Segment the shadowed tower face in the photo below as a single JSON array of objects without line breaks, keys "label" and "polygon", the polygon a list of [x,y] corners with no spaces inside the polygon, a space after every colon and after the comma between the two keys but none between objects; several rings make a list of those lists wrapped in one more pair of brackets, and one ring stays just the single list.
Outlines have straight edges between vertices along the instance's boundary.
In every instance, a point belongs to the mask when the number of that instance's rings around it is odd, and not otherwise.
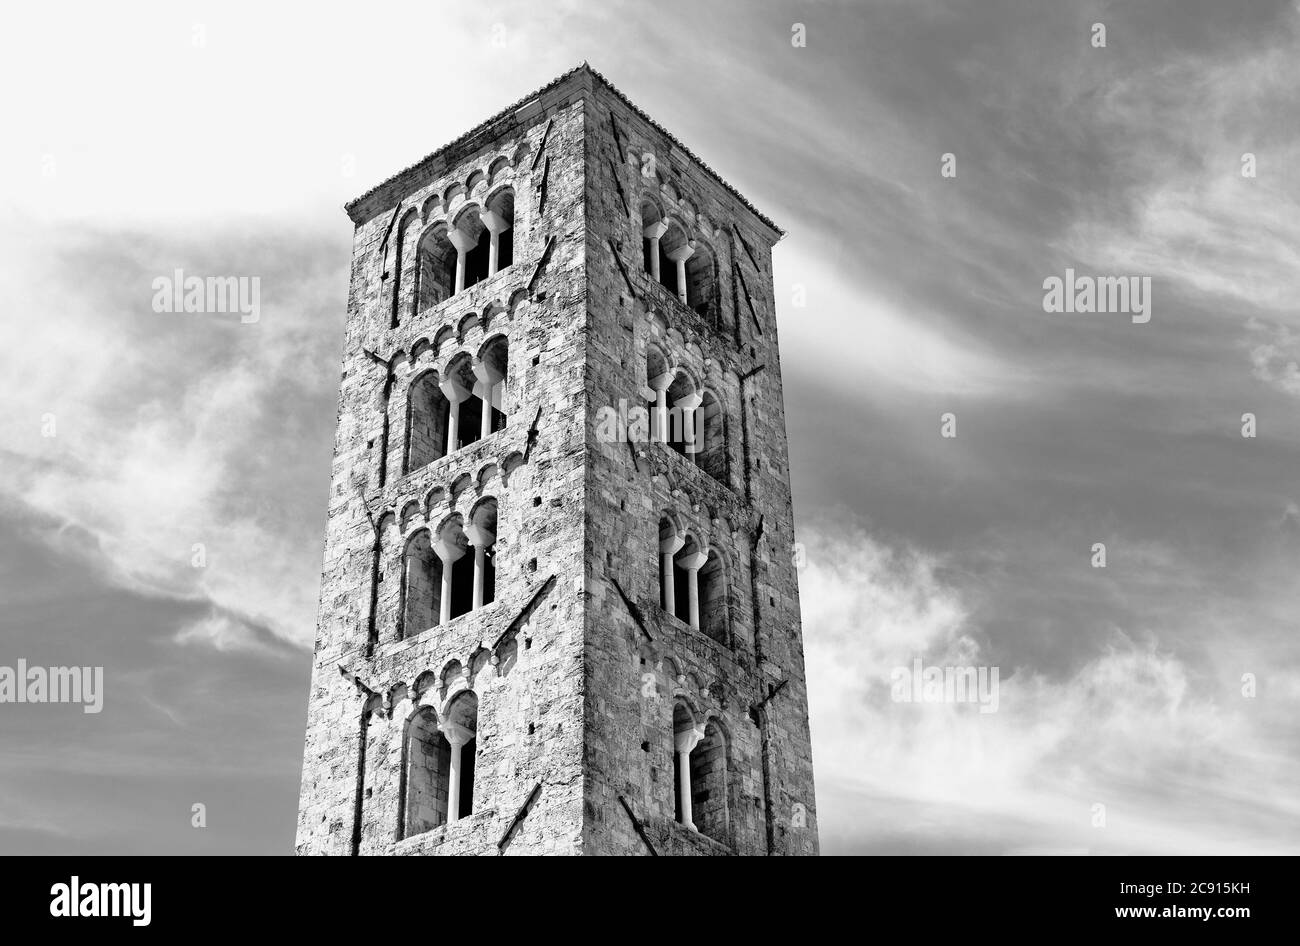
[{"label": "shadowed tower face", "polygon": [[816,854],[817,832],[771,264],[779,229],[599,75],[583,65],[348,205],[356,231],[297,837],[300,854]]}]

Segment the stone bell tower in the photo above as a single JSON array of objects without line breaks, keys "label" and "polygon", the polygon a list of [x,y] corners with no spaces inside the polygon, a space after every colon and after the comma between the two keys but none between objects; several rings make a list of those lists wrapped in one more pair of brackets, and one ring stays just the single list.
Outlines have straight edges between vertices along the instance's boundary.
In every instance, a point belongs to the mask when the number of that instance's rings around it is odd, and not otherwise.
[{"label": "stone bell tower", "polygon": [[346,205],[356,230],[297,836],[299,854],[816,854],[818,845],[771,264],[779,229],[689,151],[585,63]]}]

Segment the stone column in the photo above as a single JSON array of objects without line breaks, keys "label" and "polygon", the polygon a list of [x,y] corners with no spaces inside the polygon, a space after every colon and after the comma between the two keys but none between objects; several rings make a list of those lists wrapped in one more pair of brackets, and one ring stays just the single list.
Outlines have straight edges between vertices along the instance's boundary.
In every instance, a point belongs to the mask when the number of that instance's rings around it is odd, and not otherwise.
[{"label": "stone column", "polygon": [[684,304],[688,304],[685,263],[694,251],[694,245],[684,244],[667,253],[668,257],[675,262],[677,269],[677,291],[679,300]]},{"label": "stone column", "polygon": [[674,555],[684,545],[684,539],[675,533],[669,537],[660,539],[661,562],[664,575],[662,593],[664,610],[671,614],[675,613],[675,582],[673,562]]},{"label": "stone column", "polygon": [[651,242],[650,260],[650,272],[655,281],[660,281],[661,277],[659,251],[660,239],[667,230],[667,223],[660,221],[648,225],[643,228],[643,236]]},{"label": "stone column", "polygon": [[703,726],[693,724],[688,728],[674,732],[675,746],[679,761],[679,790],[681,801],[681,823],[697,831],[693,821],[691,793],[690,762],[689,755],[705,734]]},{"label": "stone column", "polygon": [[452,591],[452,572],[454,564],[465,554],[466,548],[455,542],[440,538],[433,547],[434,552],[438,555],[442,562],[442,579],[440,599],[440,609],[439,624],[446,624],[451,618],[450,614]]},{"label": "stone column", "polygon": [[696,412],[702,402],[702,394],[692,393],[677,400],[672,407],[681,419],[681,433],[684,452],[695,456],[699,450],[695,434],[696,429],[695,424]]},{"label": "stone column", "polygon": [[500,234],[509,229],[510,225],[501,215],[492,211],[483,211],[478,217],[490,234],[488,276],[494,275],[498,270],[499,240]]},{"label": "stone column", "polygon": [[466,270],[466,253],[476,245],[477,240],[458,228],[448,230],[447,237],[457,251],[457,260],[454,292],[459,293],[465,288]]},{"label": "stone column", "polygon": [[449,824],[458,820],[460,816],[460,787],[462,764],[462,747],[475,736],[474,732],[456,723],[448,721],[440,724],[439,728],[447,740],[451,748],[450,755],[447,808],[447,823]]},{"label": "stone column", "polygon": [[688,588],[688,623],[693,630],[700,630],[699,611],[698,578],[698,570],[707,560],[707,554],[703,551],[698,551],[682,558],[681,564],[687,572]]},{"label": "stone column", "polygon": [[648,380],[647,397],[655,401],[654,416],[652,423],[651,441],[657,440],[664,443],[668,443],[668,418],[667,391],[673,377],[669,371]]},{"label": "stone column", "polygon": [[439,382],[440,388],[449,403],[447,434],[446,455],[449,455],[459,448],[459,420],[460,404],[471,394],[455,378],[448,378]]},{"label": "stone column", "polygon": [[495,535],[484,527],[477,524],[472,523],[464,529],[474,552],[473,608],[475,610],[484,606],[485,586],[485,576],[486,554],[495,542]]}]

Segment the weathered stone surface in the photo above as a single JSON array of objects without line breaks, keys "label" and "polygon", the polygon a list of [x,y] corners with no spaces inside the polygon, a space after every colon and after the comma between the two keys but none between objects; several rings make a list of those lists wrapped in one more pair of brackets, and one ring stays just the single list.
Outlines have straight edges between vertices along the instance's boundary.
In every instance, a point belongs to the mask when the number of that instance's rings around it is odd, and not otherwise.
[{"label": "weathered stone surface", "polygon": [[[297,840],[304,854],[619,854],[815,854],[817,834],[770,253],[781,232],[593,71],[581,67],[349,205],[356,231]],[[405,553],[471,520],[495,501],[495,600],[432,627],[403,601],[439,588],[428,552],[413,565]],[[647,359],[664,359],[700,392],[708,391],[709,458],[699,463],[662,443],[605,442],[601,409],[646,405]],[[426,419],[423,382],[457,377],[460,362],[480,368],[498,335],[509,344],[500,429],[419,467],[446,431]],[[436,282],[451,279],[450,257],[423,253],[421,240],[512,199],[513,264],[442,300]],[[708,557],[707,634],[661,608],[660,523],[665,517]],[[713,301],[698,314],[645,271],[642,228],[656,214],[696,244],[691,285]],[[471,812],[446,824],[449,757],[436,728],[469,703],[476,697]],[[676,821],[674,712],[707,733],[690,756],[697,830]],[[451,568],[472,568],[473,548]]]}]

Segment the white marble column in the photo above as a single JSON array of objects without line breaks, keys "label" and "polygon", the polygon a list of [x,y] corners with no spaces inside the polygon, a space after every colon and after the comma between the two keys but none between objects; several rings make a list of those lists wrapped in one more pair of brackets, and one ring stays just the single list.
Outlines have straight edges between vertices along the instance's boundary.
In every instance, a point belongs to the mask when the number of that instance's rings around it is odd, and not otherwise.
[{"label": "white marble column", "polygon": [[667,254],[670,259],[675,262],[677,269],[677,290],[678,298],[683,304],[687,304],[687,294],[686,271],[685,267],[686,261],[694,253],[694,247],[689,244],[684,244],[675,248]]},{"label": "white marble column", "polygon": [[466,535],[474,551],[473,606],[474,611],[484,606],[485,580],[486,556],[495,541],[495,535],[483,526],[472,523],[465,528]]},{"label": "white marble column", "polygon": [[680,418],[680,430],[684,452],[693,456],[700,450],[696,440],[696,412],[702,402],[702,395],[693,393],[680,398],[673,404],[673,410],[676,416]]},{"label": "white marble column", "polygon": [[669,438],[668,421],[667,390],[673,378],[671,372],[666,372],[648,380],[648,392],[655,402],[650,440],[667,443]]},{"label": "white marble column", "polygon": [[457,260],[454,292],[461,292],[465,288],[466,270],[466,253],[477,244],[476,239],[463,231],[453,228],[448,231],[447,237],[457,252]]},{"label": "white marble column", "polygon": [[478,217],[490,234],[488,276],[494,275],[498,270],[499,242],[500,234],[506,231],[510,226],[509,222],[498,213],[491,211],[484,211]]},{"label": "white marble column", "polygon": [[693,724],[689,727],[675,732],[675,747],[679,761],[679,782],[678,789],[681,801],[681,823],[697,831],[693,821],[690,769],[690,754],[705,734],[703,726]]},{"label": "white marble column", "polygon": [[448,721],[440,724],[439,728],[451,746],[449,770],[447,808],[447,823],[456,822],[460,816],[460,787],[462,768],[462,750],[464,745],[475,736],[474,732],[456,723]]},{"label": "white marble column", "polygon": [[457,543],[446,539],[439,539],[433,547],[434,551],[442,561],[442,577],[440,599],[440,609],[439,624],[445,624],[451,619],[450,615],[452,592],[452,574],[455,563],[464,556],[466,549]]},{"label": "white marble column", "polygon": [[703,551],[697,551],[682,558],[680,563],[687,573],[688,589],[688,623],[693,630],[700,630],[699,610],[698,573],[700,568],[707,560],[707,554]]},{"label": "white marble column", "polygon": [[446,455],[449,455],[459,448],[459,422],[460,404],[471,395],[455,378],[447,378],[439,382],[440,388],[449,403],[447,434]]}]

